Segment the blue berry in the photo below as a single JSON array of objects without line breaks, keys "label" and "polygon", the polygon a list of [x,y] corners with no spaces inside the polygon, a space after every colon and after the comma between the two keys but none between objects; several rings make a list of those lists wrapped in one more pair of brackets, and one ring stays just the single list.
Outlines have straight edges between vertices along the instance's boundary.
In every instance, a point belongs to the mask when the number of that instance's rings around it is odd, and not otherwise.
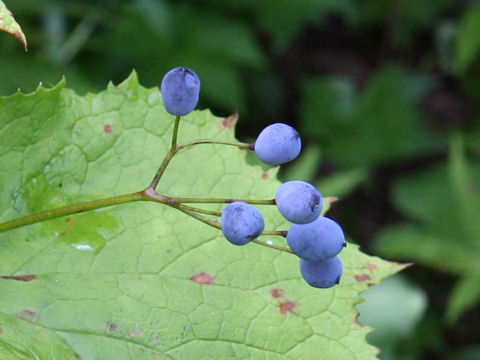
[{"label": "blue berry", "polygon": [[200,84],[200,80],[197,74],[189,68],[183,67],[176,67],[168,72],[161,81],[161,93],[164,105],[168,112],[174,115],[181,116],[189,114],[196,106],[199,100]]},{"label": "blue berry", "polygon": [[290,126],[283,123],[274,123],[263,129],[257,138],[254,147],[255,152],[262,162],[274,166],[282,164],[295,159],[299,154],[301,150],[301,140],[297,131]]},{"label": "blue berry", "polygon": [[252,205],[244,202],[234,202],[225,207],[222,213],[221,218],[222,229],[225,237],[233,244],[238,245],[244,245],[258,237],[263,232],[265,224],[263,216],[259,210]]},{"label": "blue berry", "polygon": [[330,288],[339,283],[341,277],[343,272],[343,265],[340,259],[337,256],[325,261],[314,262],[300,258],[300,267],[301,273],[304,279],[310,286],[318,288]]},{"label": "blue berry", "polygon": [[278,209],[285,218],[291,222],[298,224],[306,224],[311,222],[318,218],[321,212],[323,205],[323,198],[321,194],[312,184],[302,181],[289,181],[280,185],[277,190],[275,196],[275,201]]},{"label": "blue berry", "polygon": [[301,258],[312,261],[325,261],[337,255],[343,248],[346,245],[345,238],[342,228],[334,221],[326,217],[321,216],[309,224],[293,224],[290,228],[287,234],[287,241],[290,248]]}]

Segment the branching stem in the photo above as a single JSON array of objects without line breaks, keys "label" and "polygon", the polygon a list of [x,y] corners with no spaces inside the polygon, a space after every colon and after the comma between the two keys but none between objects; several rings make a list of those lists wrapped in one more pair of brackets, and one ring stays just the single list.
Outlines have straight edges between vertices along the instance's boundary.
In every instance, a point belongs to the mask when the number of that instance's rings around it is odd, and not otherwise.
[{"label": "branching stem", "polygon": [[[159,182],[171,160],[177,152],[188,147],[201,144],[213,144],[235,146],[240,148],[253,150],[255,145],[241,142],[209,139],[201,139],[192,141],[178,145],[177,140],[180,121],[180,116],[176,116],[173,129],[171,146],[164,158],[151,183],[148,188],[143,191],[75,204],[53,209],[29,215],[16,219],[0,223],[0,233],[24,226],[49,220],[88,211],[131,202],[142,201],[150,201],[160,203],[174,208],[208,225],[221,230],[222,228],[221,224],[217,221],[210,219],[202,214],[220,217],[222,212],[212,210],[204,209],[188,205],[187,203],[199,203],[209,204],[218,203],[225,204],[240,201],[252,204],[263,205],[275,205],[275,199],[259,200],[243,199],[199,198],[177,198],[159,194],[156,190]],[[289,253],[294,253],[290,249],[256,239],[252,241],[257,244]],[[286,237],[288,231],[265,231],[260,235],[279,236]]]}]

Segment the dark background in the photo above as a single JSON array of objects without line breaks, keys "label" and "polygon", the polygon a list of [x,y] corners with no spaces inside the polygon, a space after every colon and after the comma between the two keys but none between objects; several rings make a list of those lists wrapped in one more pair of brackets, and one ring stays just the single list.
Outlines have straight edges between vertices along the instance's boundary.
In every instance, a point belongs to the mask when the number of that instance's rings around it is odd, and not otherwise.
[{"label": "dark background", "polygon": [[480,359],[480,306],[480,197],[479,193],[480,113],[480,2],[474,1],[434,0],[310,0],[170,1],[164,0],[102,1],[4,0],[27,36],[30,50],[26,53],[12,36],[0,35],[0,95],[7,96],[18,90],[32,93],[40,83],[53,86],[65,75],[69,87],[81,93],[102,91],[109,82],[120,83],[135,69],[143,86],[158,86],[163,76],[170,68],[182,65],[195,69],[202,81],[200,108],[209,108],[218,116],[227,116],[238,110],[237,138],[252,141],[266,124],[284,122],[296,127],[303,137],[304,149],[299,159],[281,170],[281,180],[302,179],[315,183],[324,195],[338,195],[341,199],[329,214],[342,224],[350,241],[360,244],[363,251],[391,260],[416,263],[398,277],[392,278],[365,295],[369,302],[360,305],[361,321],[380,329],[369,339],[384,350],[380,359]]}]

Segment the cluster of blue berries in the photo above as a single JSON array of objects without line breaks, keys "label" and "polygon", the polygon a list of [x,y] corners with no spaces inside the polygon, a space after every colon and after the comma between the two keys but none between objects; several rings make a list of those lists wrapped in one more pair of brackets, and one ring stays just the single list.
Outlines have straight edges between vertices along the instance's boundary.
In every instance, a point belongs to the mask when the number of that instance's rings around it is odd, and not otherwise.
[{"label": "cluster of blue berries", "polygon": [[[323,204],[322,194],[310,183],[298,180],[282,183],[276,191],[274,203],[285,219],[293,224],[286,233],[287,242],[292,252],[300,258],[300,271],[307,284],[317,288],[329,288],[339,283],[343,270],[343,265],[337,254],[347,245],[342,228],[333,220],[321,215]],[[252,147],[260,160],[265,163],[274,166],[280,165],[295,159],[300,153],[302,145],[298,132],[289,125],[282,123],[274,123],[262,130]],[[168,112],[177,116],[187,115],[195,108],[198,102],[200,87],[200,79],[194,71],[184,67],[173,68],[166,74],[161,84],[162,99]],[[265,222],[262,213],[253,205],[244,201],[235,201],[227,205],[221,213],[221,228],[227,240],[236,245],[244,245],[254,240],[264,232]]]},{"label": "cluster of blue berries", "polygon": [[[319,288],[329,288],[339,283],[343,270],[342,262],[337,256],[346,244],[345,238],[342,228],[333,220],[324,216],[320,216],[323,204],[323,198],[319,191],[312,185],[303,181],[289,181],[280,185],[275,194],[275,202],[280,213],[288,220],[293,223],[288,231],[286,236],[289,247],[300,259],[300,268],[302,276],[309,285]],[[234,202],[225,207],[221,217],[222,229],[227,240],[236,245],[244,245],[260,236],[264,229],[265,223],[261,212],[254,206],[245,202]]]}]

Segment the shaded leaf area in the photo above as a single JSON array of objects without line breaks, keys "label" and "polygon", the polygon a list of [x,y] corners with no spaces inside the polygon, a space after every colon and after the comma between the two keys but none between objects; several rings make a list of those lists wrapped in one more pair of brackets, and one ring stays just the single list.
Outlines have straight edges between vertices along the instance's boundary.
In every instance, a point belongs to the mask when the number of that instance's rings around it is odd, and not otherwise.
[{"label": "shaded leaf area", "polygon": [[[163,205],[143,203],[132,203],[52,220],[0,234],[0,308],[3,315],[27,321],[60,338],[81,358],[149,359],[245,358],[312,359],[321,354],[324,359],[374,359],[378,350],[365,342],[365,335],[372,330],[357,323],[355,305],[362,300],[358,294],[385,277],[402,269],[400,265],[362,254],[355,245],[350,245],[340,254],[346,268],[340,285],[328,290],[311,289],[300,277],[298,260],[295,256],[252,244],[242,247],[230,245],[218,231]],[[0,136],[7,141],[0,143],[0,167],[5,175],[0,178],[0,221],[63,205],[141,190],[148,185],[170,144],[174,119],[164,110],[158,88],[146,89],[140,86],[134,72],[126,81],[98,94],[77,95],[62,82],[51,89],[40,87],[33,95],[18,94],[0,100]],[[277,187],[276,170],[246,163],[246,150],[216,145],[201,145],[181,152],[173,160],[159,184],[158,192],[183,197],[271,198]],[[197,111],[181,120],[179,143],[200,138],[235,139],[231,124],[204,111]],[[262,206],[261,210],[265,217],[267,230],[284,230],[289,227],[274,207]],[[62,358],[60,350],[50,350],[39,357]],[[283,238],[270,238],[274,243],[286,245]],[[0,332],[0,341],[11,344]]]},{"label": "shaded leaf area", "polygon": [[32,311],[26,309],[14,316],[6,315],[0,312],[0,358],[5,360],[22,359],[32,359],[47,358],[49,354],[54,354],[57,358],[66,359],[78,359],[76,355],[60,336],[54,332],[44,327],[33,324],[31,320],[36,314]]},{"label": "shaded leaf area", "polygon": [[415,330],[424,314],[427,307],[427,296],[425,292],[406,279],[401,273],[397,275],[387,279],[377,286],[373,287],[363,294],[366,301],[357,307],[360,313],[358,320],[362,323],[371,325],[378,330],[371,333],[367,337],[369,341],[382,349],[381,356],[382,359],[398,359],[399,347],[403,351],[406,346],[407,340]]},{"label": "shaded leaf area", "polygon": [[480,300],[480,287],[477,280],[480,275],[480,267],[478,263],[479,246],[478,239],[480,228],[478,221],[480,214],[480,197],[477,184],[480,179],[480,168],[477,161],[468,160],[463,148],[463,139],[458,135],[452,135],[450,143],[450,154],[447,166],[441,165],[426,169],[418,174],[397,181],[394,188],[394,200],[399,209],[417,220],[414,224],[391,226],[382,231],[377,240],[378,249],[384,254],[411,259],[436,268],[459,275],[460,279],[451,295],[447,318],[452,321]]},{"label": "shaded leaf area", "polygon": [[24,46],[26,51],[27,47],[27,43],[26,38],[20,27],[14,18],[12,14],[7,8],[4,3],[0,0],[0,30],[8,33],[16,37]]}]

